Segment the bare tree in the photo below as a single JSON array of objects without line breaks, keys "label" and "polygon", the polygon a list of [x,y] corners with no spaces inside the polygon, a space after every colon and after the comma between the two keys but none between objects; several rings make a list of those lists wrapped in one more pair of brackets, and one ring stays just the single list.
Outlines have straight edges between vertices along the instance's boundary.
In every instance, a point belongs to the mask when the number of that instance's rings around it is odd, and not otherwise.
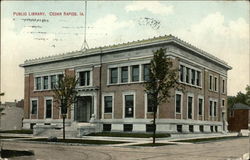
[{"label": "bare tree", "polygon": [[170,90],[173,88],[177,87],[177,81],[178,77],[177,73],[178,69],[174,69],[173,66],[171,59],[166,56],[166,52],[165,49],[160,49],[155,51],[153,57],[150,64],[149,79],[145,84],[145,91],[149,96],[150,94],[152,102],[153,108],[153,144],[155,144],[156,130],[156,115],[158,106],[163,103],[166,102],[169,97],[171,97]]},{"label": "bare tree", "polygon": [[78,82],[78,81],[75,76],[65,75],[64,77],[59,80],[58,85],[55,86],[53,92],[54,92],[54,96],[55,102],[57,102],[59,105],[61,109],[61,113],[63,120],[63,139],[65,139],[65,120],[67,116],[68,112],[72,105],[76,100],[77,95],[76,86]]}]

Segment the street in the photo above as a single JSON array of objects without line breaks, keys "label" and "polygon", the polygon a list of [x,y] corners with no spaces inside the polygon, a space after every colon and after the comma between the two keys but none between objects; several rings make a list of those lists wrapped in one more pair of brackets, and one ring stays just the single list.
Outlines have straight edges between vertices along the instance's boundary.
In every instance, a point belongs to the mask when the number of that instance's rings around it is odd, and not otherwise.
[{"label": "street", "polygon": [[18,160],[39,160],[79,160],[133,160],[167,160],[165,159],[174,160],[179,160],[183,159],[188,160],[228,160],[240,158],[243,154],[248,152],[249,145],[248,137],[244,138],[240,138],[229,140],[220,141],[200,144],[188,144],[170,145],[158,147],[136,147],[126,146],[122,147],[106,146],[73,146],[65,145],[45,144],[41,144],[17,142],[3,142],[3,148],[6,149],[28,150],[32,150],[36,153],[34,157],[17,157],[13,159]]}]

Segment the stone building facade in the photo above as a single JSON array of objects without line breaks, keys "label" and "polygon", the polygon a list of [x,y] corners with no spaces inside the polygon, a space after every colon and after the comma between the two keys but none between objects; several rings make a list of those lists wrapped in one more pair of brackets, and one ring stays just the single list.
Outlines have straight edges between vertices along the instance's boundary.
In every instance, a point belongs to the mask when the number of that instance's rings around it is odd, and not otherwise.
[{"label": "stone building facade", "polygon": [[79,83],[77,87],[78,93],[78,100],[72,107],[68,115],[67,125],[79,130],[89,124],[95,127],[97,131],[121,131],[144,132],[152,130],[152,108],[150,102],[150,97],[145,94],[143,83],[147,80],[148,74],[149,64],[155,50],[162,48],[166,49],[166,54],[171,57],[175,68],[179,68],[179,82],[185,87],[184,91],[180,91],[173,88],[171,91],[172,95],[168,102],[159,106],[157,117],[157,132],[220,132],[227,129],[225,127],[227,107],[227,71],[231,69],[229,65],[223,61],[206,52],[199,49],[171,35],[167,35],[150,39],[103,47],[89,49],[85,51],[77,51],[65,54],[25,61],[21,66],[25,68],[25,89],[24,108],[25,112],[24,127],[29,128],[35,125],[50,125],[61,126],[60,110],[53,100],[53,87],[64,74],[71,74],[76,75],[79,79]]}]

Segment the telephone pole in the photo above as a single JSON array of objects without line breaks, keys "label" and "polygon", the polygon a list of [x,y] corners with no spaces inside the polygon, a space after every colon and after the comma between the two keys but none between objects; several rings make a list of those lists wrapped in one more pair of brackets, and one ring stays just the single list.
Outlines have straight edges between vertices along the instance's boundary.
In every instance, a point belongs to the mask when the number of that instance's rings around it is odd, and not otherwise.
[{"label": "telephone pole", "polygon": [[1,63],[2,59],[1,58],[1,50],[0,53],[0,105],[1,103],[1,96],[5,95],[4,94],[3,92],[2,94],[1,87],[1,68],[2,70]]}]

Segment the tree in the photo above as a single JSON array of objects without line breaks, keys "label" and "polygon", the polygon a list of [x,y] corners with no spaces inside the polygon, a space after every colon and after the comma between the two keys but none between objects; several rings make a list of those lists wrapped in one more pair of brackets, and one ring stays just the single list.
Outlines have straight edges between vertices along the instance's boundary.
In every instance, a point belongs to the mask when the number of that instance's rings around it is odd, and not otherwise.
[{"label": "tree", "polygon": [[149,79],[145,84],[145,91],[149,96],[150,94],[152,102],[153,108],[153,144],[155,144],[156,126],[156,116],[158,105],[159,105],[167,101],[168,98],[171,97],[170,90],[176,87],[177,87],[177,78],[178,80],[177,72],[178,70],[173,68],[173,64],[170,58],[167,57],[165,49],[160,49],[155,51],[153,57],[153,58],[150,63]]},{"label": "tree", "polygon": [[250,85],[247,85],[246,90],[246,104],[250,106]]},{"label": "tree", "polygon": [[55,102],[57,102],[59,105],[61,109],[61,113],[63,120],[63,139],[65,139],[65,120],[67,116],[68,111],[71,107],[73,103],[75,103],[77,95],[76,86],[78,82],[78,81],[75,76],[65,75],[67,76],[65,76],[59,80],[58,85],[55,86],[53,92],[54,92],[54,96]]},{"label": "tree", "polygon": [[236,96],[228,96],[227,103],[228,101],[228,113],[230,113],[234,104],[238,103],[247,104],[245,105],[250,105],[250,86],[248,85],[247,84],[246,90],[246,94],[242,93],[243,92],[238,92]]}]

